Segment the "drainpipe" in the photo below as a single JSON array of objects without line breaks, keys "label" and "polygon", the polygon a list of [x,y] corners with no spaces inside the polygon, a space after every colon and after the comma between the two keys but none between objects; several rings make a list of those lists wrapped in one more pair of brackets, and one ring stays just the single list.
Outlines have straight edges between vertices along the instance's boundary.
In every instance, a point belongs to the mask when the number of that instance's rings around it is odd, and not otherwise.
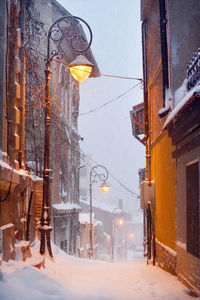
[{"label": "drainpipe", "polygon": [[[25,170],[25,52],[24,47],[20,47],[20,51],[19,55],[20,55],[21,66],[20,83],[21,89],[20,110],[21,112],[20,125],[20,167]],[[25,25],[25,7],[24,0],[20,0],[20,12],[19,17],[21,32],[21,40],[22,44],[24,43]]]},{"label": "drainpipe", "polygon": [[166,13],[165,0],[159,0],[160,21],[160,30],[161,48],[162,67],[163,83],[163,107],[165,107],[165,99],[166,89],[170,88],[169,87],[168,70],[168,55],[167,36],[167,30],[166,26],[167,22]]}]

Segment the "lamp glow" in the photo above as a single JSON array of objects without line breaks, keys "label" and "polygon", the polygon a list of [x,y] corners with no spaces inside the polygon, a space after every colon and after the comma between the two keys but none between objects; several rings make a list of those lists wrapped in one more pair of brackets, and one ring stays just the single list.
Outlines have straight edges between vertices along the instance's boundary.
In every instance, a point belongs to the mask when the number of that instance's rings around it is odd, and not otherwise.
[{"label": "lamp glow", "polygon": [[86,80],[89,76],[91,74],[92,68],[91,66],[81,65],[75,65],[77,66],[70,67],[70,71],[72,76],[79,82],[82,82]]},{"label": "lamp glow", "polygon": [[107,184],[102,184],[100,187],[100,188],[103,193],[107,193],[109,190],[110,186],[106,185]]},{"label": "lamp glow", "polygon": [[129,235],[130,238],[133,238],[134,237],[134,233],[132,231]]},{"label": "lamp glow", "polygon": [[78,55],[75,60],[70,63],[69,67],[71,74],[75,80],[79,81],[77,82],[82,82],[86,80],[90,75],[92,71],[93,65],[85,56],[81,55]]},{"label": "lamp glow", "polygon": [[122,226],[124,224],[124,220],[123,219],[119,219],[118,221],[118,225]]}]

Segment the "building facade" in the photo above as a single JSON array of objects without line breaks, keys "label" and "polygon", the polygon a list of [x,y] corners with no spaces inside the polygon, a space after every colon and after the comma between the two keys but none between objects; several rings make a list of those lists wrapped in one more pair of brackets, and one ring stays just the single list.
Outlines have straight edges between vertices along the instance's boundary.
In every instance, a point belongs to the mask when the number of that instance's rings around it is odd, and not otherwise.
[{"label": "building facade", "polygon": [[[42,205],[42,186],[44,151],[45,71],[45,59],[47,55],[47,37],[49,29],[54,22],[61,17],[71,15],[58,2],[53,0],[50,6],[49,1],[35,0],[3,0],[0,5],[1,25],[1,33],[0,48],[2,54],[0,60],[0,256],[6,260],[16,258],[16,242],[27,239],[27,246],[35,238],[40,221]],[[79,200],[79,172],[80,160],[79,141],[81,137],[78,133],[77,122],[79,111],[79,83],[73,79],[67,67],[71,61],[77,57],[77,53],[67,40],[62,49],[64,57],[60,60],[55,58],[51,63],[52,70],[50,95],[51,99],[50,157],[51,177],[51,204],[63,204],[67,206],[67,210],[61,210],[56,207],[50,212],[53,220],[54,215],[60,221],[52,225],[58,226],[52,236],[61,228],[65,227],[64,238],[61,234],[55,240],[56,244],[71,254],[77,254],[77,243],[79,236],[79,220],[78,216],[80,208],[78,204]],[[80,34],[85,40],[85,33],[77,21],[72,24],[70,29],[76,36]],[[94,66],[95,74],[100,74],[93,53],[89,50],[83,54]],[[56,42],[51,42],[50,51],[54,50],[57,46]],[[66,248],[64,245],[67,241],[70,246]]]},{"label": "building facade", "polygon": [[[25,133],[24,129],[25,123],[24,117],[25,111],[25,96],[24,91],[25,87],[24,80],[25,73],[24,66],[24,53],[22,45],[23,39],[24,21],[22,17],[24,8],[23,1],[1,1],[0,9],[1,21],[1,35],[0,46],[1,50],[0,67],[0,257],[4,260],[15,259],[16,255],[16,249],[19,248],[20,241],[25,239],[26,231],[26,219],[31,189],[31,177],[25,167]],[[28,241],[26,246],[28,247]]]},{"label": "building facade", "polygon": [[[51,104],[50,151],[51,185],[51,201],[53,208],[52,212],[54,242],[60,247],[70,254],[77,254],[78,248],[79,229],[78,216],[80,208],[78,205],[79,201],[79,178],[80,156],[79,142],[81,138],[78,132],[77,123],[79,112],[79,104],[80,100],[79,89],[79,84],[71,75],[67,66],[80,54],[74,50],[70,41],[64,40],[61,49],[62,59],[56,58],[51,61]],[[47,49],[47,39],[48,31],[53,23],[57,20],[65,16],[72,16],[56,1],[52,1],[50,6],[49,1],[33,0],[27,2],[26,27],[27,32],[26,41],[26,52],[28,60],[27,69],[27,109],[26,126],[28,133],[26,138],[27,152],[27,162],[32,173],[38,176],[42,176],[43,172],[44,144],[44,106],[45,92],[44,88],[45,76],[45,60]],[[69,26],[72,33],[77,36],[86,37],[80,24],[76,21],[69,25],[61,22],[61,26]],[[94,66],[96,73],[99,73],[98,68],[91,50],[89,50],[83,54]],[[51,51],[57,50],[57,42],[51,41],[50,46]]]},{"label": "building facade", "polygon": [[167,0],[141,0],[141,6],[143,61],[144,101],[140,108],[144,115],[144,122],[137,118],[136,112],[139,108],[133,110],[135,120],[133,122],[140,126],[143,134],[141,141],[146,145],[146,178],[141,184],[141,206],[146,213],[147,231],[147,257],[149,263],[157,264],[165,270],[177,275],[191,290],[195,295],[200,291],[199,270],[199,185],[199,111],[198,84],[198,71],[199,66],[198,54],[193,55],[199,48],[199,30],[200,26],[199,13],[200,4],[195,1],[184,0],[184,2]]}]

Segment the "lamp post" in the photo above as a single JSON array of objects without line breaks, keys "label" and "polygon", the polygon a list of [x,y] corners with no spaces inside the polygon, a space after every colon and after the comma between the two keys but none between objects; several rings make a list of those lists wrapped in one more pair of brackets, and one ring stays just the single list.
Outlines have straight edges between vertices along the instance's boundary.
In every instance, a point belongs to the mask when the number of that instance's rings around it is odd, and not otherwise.
[{"label": "lamp post", "polygon": [[[111,258],[112,262],[114,262],[115,252],[115,235],[116,219],[116,215],[120,215],[122,212],[120,208],[115,208],[112,213],[113,214],[112,225],[112,254]],[[124,220],[121,218],[120,217],[117,221],[118,226],[123,226],[124,224]]]},{"label": "lamp post", "polygon": [[[63,58],[63,53],[62,44],[66,42],[66,41],[70,42],[71,48],[79,54],[86,51],[90,48],[92,41],[92,33],[91,29],[87,23],[82,19],[78,17],[72,16],[64,16],[53,23],[50,28],[48,32],[47,41],[47,56],[45,66],[46,89],[45,104],[45,128],[44,151],[44,161],[43,184],[43,198],[41,218],[41,224],[39,229],[41,233],[40,252],[41,256],[45,254],[46,246],[50,256],[53,257],[51,248],[50,235],[52,228],[51,223],[50,204],[51,206],[50,195],[50,170],[49,166],[50,158],[50,123],[51,119],[50,112],[50,79],[52,71],[51,68],[51,62],[54,57],[60,60]],[[79,55],[75,62],[71,65],[69,65],[69,69],[73,68],[72,69],[74,73],[80,72],[76,79],[77,81],[83,75],[85,78],[89,76],[92,69],[92,65],[85,57],[85,61],[81,63],[79,58],[84,55]],[[71,28],[79,25],[79,21],[83,22],[86,26],[89,32],[90,36],[89,43],[82,35],[72,34]],[[53,41],[57,49],[50,51],[50,42]],[[75,77],[73,73],[72,76]]]},{"label": "lamp post", "polygon": [[102,184],[100,186],[101,191],[104,193],[108,192],[109,188],[109,187],[106,182],[106,181],[108,177],[108,172],[106,168],[104,166],[100,165],[95,165],[90,171],[90,184],[89,188],[90,192],[90,215],[89,234],[89,240],[90,244],[89,251],[89,258],[92,259],[93,257],[93,229],[92,210],[92,187],[94,183],[102,182]]}]

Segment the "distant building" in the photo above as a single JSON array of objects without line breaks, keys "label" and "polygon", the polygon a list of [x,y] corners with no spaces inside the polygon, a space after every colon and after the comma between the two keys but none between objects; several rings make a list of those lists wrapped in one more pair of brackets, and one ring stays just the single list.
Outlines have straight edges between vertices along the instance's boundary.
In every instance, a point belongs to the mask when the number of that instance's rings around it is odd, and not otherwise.
[{"label": "distant building", "polygon": [[[93,215],[93,245],[94,253],[93,258],[99,260],[110,261],[110,236],[104,232],[103,222],[98,220],[94,219],[94,213]],[[80,213],[79,217],[80,225],[80,237],[79,254],[81,258],[89,258],[89,249],[90,245],[89,234],[89,213]]]}]

